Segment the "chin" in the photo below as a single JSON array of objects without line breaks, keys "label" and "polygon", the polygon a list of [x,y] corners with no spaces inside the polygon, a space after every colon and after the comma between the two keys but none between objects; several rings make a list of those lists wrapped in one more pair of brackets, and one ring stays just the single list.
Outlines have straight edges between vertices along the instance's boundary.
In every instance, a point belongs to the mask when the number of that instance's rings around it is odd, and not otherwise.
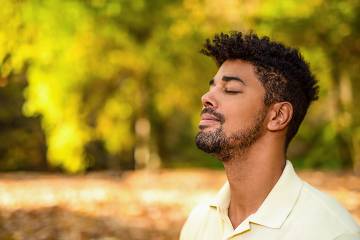
[{"label": "chin", "polygon": [[201,125],[200,125],[199,128],[200,132],[205,131],[217,130],[220,128],[217,126]]}]

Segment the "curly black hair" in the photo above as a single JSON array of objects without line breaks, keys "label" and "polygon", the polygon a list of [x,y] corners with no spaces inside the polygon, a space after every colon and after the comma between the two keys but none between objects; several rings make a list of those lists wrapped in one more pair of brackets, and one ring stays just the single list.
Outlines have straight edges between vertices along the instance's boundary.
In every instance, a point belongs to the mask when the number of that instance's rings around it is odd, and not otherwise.
[{"label": "curly black hair", "polygon": [[284,46],[283,44],[269,39],[269,37],[258,37],[258,35],[252,32],[246,34],[235,32],[216,34],[212,40],[207,39],[201,52],[205,55],[214,58],[219,67],[227,60],[232,60],[239,59],[249,62],[255,66],[255,72],[265,89],[265,95],[264,102],[266,106],[276,102],[286,101],[292,104],[294,111],[293,116],[289,124],[285,142],[285,148],[286,150],[290,142],[296,134],[300,125],[304,118],[311,102],[318,99],[318,90],[317,81],[314,76],[310,71],[308,63],[306,63],[297,49]]}]

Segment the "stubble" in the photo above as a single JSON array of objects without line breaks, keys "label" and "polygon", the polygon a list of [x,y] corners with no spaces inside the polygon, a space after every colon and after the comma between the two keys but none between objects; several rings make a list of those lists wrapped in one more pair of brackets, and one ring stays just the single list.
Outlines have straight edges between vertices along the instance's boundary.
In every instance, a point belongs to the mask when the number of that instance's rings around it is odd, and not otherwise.
[{"label": "stubble", "polygon": [[266,116],[266,112],[263,108],[256,116],[254,120],[252,125],[244,129],[242,129],[228,137],[225,133],[223,129],[223,123],[226,121],[222,121],[220,127],[214,130],[210,130],[206,131],[205,129],[200,130],[197,135],[195,139],[196,146],[201,150],[207,153],[215,155],[219,160],[223,161],[227,161],[232,158],[233,158],[235,154],[241,154],[245,152],[252,145],[256,142],[261,135],[263,131],[263,123]]}]

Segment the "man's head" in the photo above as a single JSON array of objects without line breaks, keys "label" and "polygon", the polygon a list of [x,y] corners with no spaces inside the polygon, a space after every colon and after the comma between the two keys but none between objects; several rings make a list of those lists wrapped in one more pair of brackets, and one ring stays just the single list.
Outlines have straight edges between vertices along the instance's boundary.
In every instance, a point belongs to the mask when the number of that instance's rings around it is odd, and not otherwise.
[{"label": "man's head", "polygon": [[214,58],[219,67],[218,71],[213,80],[210,81],[210,89],[202,98],[203,106],[202,119],[199,126],[200,131],[196,138],[196,143],[199,148],[207,152],[225,155],[235,149],[243,150],[248,148],[262,136],[266,131],[276,133],[283,138],[285,150],[297,131],[311,102],[317,99],[318,87],[317,82],[311,73],[308,65],[296,49],[286,47],[280,43],[271,41],[266,37],[261,38],[252,33],[245,35],[239,32],[233,32],[229,34],[220,33],[211,40],[207,40],[201,52],[206,55]]}]

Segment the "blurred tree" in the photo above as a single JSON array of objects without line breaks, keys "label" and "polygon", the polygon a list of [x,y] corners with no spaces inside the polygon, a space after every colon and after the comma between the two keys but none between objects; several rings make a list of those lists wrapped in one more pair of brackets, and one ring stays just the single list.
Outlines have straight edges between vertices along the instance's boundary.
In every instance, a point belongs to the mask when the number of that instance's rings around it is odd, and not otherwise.
[{"label": "blurred tree", "polygon": [[22,106],[24,102],[24,98],[22,92],[25,87],[24,75],[10,75],[6,77],[11,80],[0,88],[0,101],[1,105],[0,112],[0,157],[1,161],[0,168],[2,170],[46,170],[47,168],[46,158],[45,137],[41,129],[40,123],[40,119],[36,117],[28,118],[24,117],[22,113]]},{"label": "blurred tree", "polygon": [[[47,138],[48,149],[47,156],[52,166],[59,166],[72,172],[85,170],[92,161],[91,153],[84,153],[85,146],[98,139],[104,141],[106,150],[113,156],[126,156],[126,151],[134,151],[135,167],[155,167],[160,165],[160,155],[167,156],[183,149],[167,144],[166,138],[175,133],[173,145],[177,143],[178,135],[189,132],[194,112],[198,115],[198,111],[195,107],[199,103],[199,97],[205,86],[207,81],[194,81],[203,78],[205,73],[211,73],[205,63],[194,69],[194,63],[200,62],[198,52],[194,48],[194,44],[198,45],[215,27],[224,26],[224,22],[215,19],[223,13],[217,10],[216,15],[209,13],[217,9],[216,5],[210,4],[205,15],[201,15],[202,1],[185,1],[182,6],[173,1],[152,1],[151,3],[139,0],[135,1],[108,1],[66,2],[54,0],[45,2],[36,0],[10,4],[9,9],[20,9],[20,20],[19,29],[25,29],[22,38],[29,41],[16,44],[10,52],[23,62],[30,62],[28,73],[29,85],[25,92],[27,100],[23,110],[27,116],[41,115],[43,125]],[[170,122],[181,115],[184,121],[180,126]],[[188,140],[193,134],[186,134],[183,147],[190,145]],[[109,157],[110,167],[116,167],[118,163],[110,162],[120,158]],[[232,4],[224,6],[224,12],[232,8]]]},{"label": "blurred tree", "polygon": [[4,1],[0,9],[0,23],[2,26],[0,33],[0,102],[1,106],[0,111],[0,157],[1,161],[0,170],[24,170],[28,169],[39,170],[47,169],[45,137],[41,129],[39,117],[27,118],[22,115],[22,107],[25,100],[23,95],[23,91],[26,86],[26,74],[28,63],[21,61],[12,54],[14,49],[21,45],[24,39],[16,38],[17,35],[22,34],[21,21],[21,16],[15,7],[15,3]]},{"label": "blurred tree", "polygon": [[[41,125],[46,137],[47,157],[50,165],[62,168],[70,172],[80,172],[90,168],[144,168],[155,168],[160,166],[221,165],[216,161],[208,162],[208,157],[193,147],[193,139],[196,132],[200,108],[200,96],[207,88],[208,81],[216,71],[215,64],[198,53],[205,38],[219,31],[255,29],[259,33],[267,34],[292,45],[300,46],[320,79],[322,100],[315,104],[291,149],[290,157],[300,159],[303,167],[342,167],[359,156],[359,110],[355,108],[359,89],[356,71],[360,62],[354,53],[358,53],[358,16],[359,4],[354,1],[308,1],[192,0],[175,1],[167,0],[146,1],[142,0],[123,1],[107,0],[68,1],[52,0],[47,1],[35,0],[14,1],[5,0],[0,9],[0,44],[1,75],[0,85],[7,86],[12,74],[24,75],[28,85],[24,91],[26,101],[22,110],[26,116],[41,118]],[[14,91],[19,95],[23,88]],[[10,92],[10,87],[2,90]],[[313,148],[309,143],[317,143]]]}]

